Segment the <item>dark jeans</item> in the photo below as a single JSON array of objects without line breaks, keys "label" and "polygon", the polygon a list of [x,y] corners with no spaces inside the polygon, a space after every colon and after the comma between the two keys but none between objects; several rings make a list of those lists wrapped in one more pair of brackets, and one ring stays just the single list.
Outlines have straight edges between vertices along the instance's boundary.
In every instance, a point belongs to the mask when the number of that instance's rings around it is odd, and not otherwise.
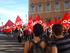
[{"label": "dark jeans", "polygon": [[18,42],[21,43],[22,41],[22,37],[18,36],[17,39],[18,37]]}]

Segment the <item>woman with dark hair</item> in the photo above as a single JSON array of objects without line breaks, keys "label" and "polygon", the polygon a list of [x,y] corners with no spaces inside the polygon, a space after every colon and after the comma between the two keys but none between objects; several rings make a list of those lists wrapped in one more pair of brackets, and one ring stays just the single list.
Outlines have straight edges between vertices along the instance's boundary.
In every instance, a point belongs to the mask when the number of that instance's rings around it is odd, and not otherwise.
[{"label": "woman with dark hair", "polygon": [[51,48],[51,53],[70,53],[70,38],[65,36],[64,37],[63,30],[63,26],[60,24],[54,24],[52,27],[52,31],[54,34],[54,35],[52,39]]},{"label": "woman with dark hair", "polygon": [[24,53],[46,53],[46,42],[40,38],[41,34],[44,32],[43,29],[42,25],[38,23],[34,25],[33,28],[33,39],[29,41],[26,41],[25,44],[24,49]]}]

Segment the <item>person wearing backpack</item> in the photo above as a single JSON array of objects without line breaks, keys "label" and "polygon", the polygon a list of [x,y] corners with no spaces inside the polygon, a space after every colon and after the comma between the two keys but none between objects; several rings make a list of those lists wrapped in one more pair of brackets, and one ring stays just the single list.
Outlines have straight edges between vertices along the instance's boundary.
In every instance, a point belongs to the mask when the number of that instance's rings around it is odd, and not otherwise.
[{"label": "person wearing backpack", "polygon": [[47,49],[46,51],[47,46],[45,40],[44,40],[40,38],[42,36],[40,36],[43,32],[43,28],[41,24],[38,23],[34,25],[33,28],[33,39],[25,42],[24,51],[24,53],[47,53]]}]

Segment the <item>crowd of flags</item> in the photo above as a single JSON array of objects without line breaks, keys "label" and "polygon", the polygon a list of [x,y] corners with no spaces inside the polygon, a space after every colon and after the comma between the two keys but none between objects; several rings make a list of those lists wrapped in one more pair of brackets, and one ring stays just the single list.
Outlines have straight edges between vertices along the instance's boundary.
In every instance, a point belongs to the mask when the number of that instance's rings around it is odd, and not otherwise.
[{"label": "crowd of flags", "polygon": [[[68,29],[69,27],[70,29],[70,13],[65,13],[65,15],[60,19],[56,18],[55,21],[51,19],[50,20],[49,24],[48,21],[45,22],[41,20],[40,16],[38,14],[36,17],[34,21],[33,22],[33,17],[31,16],[29,17],[28,22],[28,26],[24,28],[24,30],[27,29],[29,29],[32,33],[33,27],[36,23],[40,23],[43,27],[44,31],[45,30],[49,27],[56,23],[60,23],[65,27]],[[0,27],[1,30],[2,28],[2,31],[7,32],[9,32],[15,29],[16,28],[20,28],[22,26],[23,22],[21,18],[19,17],[21,16],[17,16],[16,21],[15,19],[15,23],[14,23],[10,20],[8,20],[6,24],[4,26]]]},{"label": "crowd of flags", "polygon": [[10,20],[7,21],[5,25],[0,27],[2,31],[7,32],[9,32],[15,29],[16,28],[20,28],[21,27],[23,23],[22,19],[18,16],[17,17],[15,21],[15,23],[14,23]]}]

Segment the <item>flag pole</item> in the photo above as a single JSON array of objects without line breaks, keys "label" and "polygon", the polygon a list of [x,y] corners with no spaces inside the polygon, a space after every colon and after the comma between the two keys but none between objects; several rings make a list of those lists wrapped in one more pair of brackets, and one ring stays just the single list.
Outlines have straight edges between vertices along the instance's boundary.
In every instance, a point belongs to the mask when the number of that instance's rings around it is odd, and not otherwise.
[{"label": "flag pole", "polygon": [[26,23],[28,26],[28,21],[27,14],[26,15]]}]

